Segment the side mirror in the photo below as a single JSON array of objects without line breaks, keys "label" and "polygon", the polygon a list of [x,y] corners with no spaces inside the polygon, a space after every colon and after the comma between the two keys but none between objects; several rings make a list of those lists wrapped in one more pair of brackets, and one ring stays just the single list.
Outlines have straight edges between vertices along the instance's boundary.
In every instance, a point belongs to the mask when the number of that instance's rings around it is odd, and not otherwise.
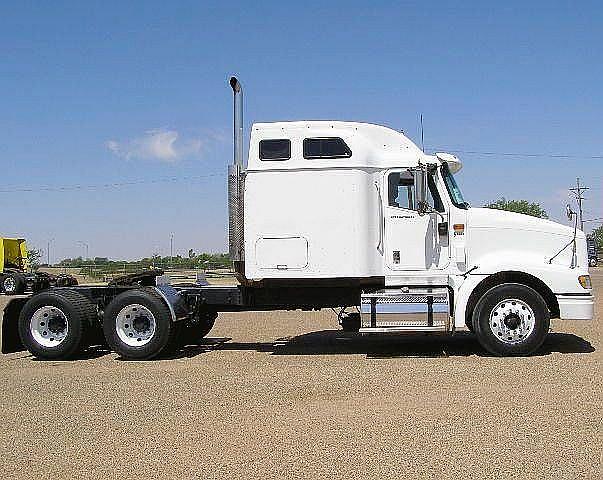
[{"label": "side mirror", "polygon": [[574,212],[569,204],[567,204],[566,207],[566,214],[569,220],[571,221],[573,216],[575,215],[575,212]]},{"label": "side mirror", "polygon": [[426,200],[427,192],[427,171],[425,167],[420,165],[413,173],[414,185],[416,208],[418,213],[422,215],[428,212],[427,204]]}]

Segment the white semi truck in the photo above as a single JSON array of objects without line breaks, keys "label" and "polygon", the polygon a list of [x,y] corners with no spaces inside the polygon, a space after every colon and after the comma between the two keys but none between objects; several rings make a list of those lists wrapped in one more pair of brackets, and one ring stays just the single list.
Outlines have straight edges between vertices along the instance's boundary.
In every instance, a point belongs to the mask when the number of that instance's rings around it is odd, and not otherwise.
[{"label": "white semi truck", "polygon": [[242,87],[235,77],[229,81],[234,93],[234,161],[228,173],[230,251],[239,284],[235,286],[166,286],[150,271],[104,287],[55,288],[36,294],[19,307],[18,332],[23,345],[38,358],[69,358],[89,343],[90,333],[101,329],[110,347],[125,359],[149,359],[183,343],[199,341],[211,328],[219,312],[232,311],[341,308],[339,320],[344,330],[365,334],[398,334],[424,331],[450,335],[462,331],[473,331],[483,348],[496,355],[528,355],[540,347],[549,331],[550,318],[592,320],[593,300],[587,260],[586,238],[582,231],[553,222],[519,214],[468,206],[453,176],[461,169],[461,161],[449,153],[426,154],[402,133],[379,125],[333,121],[255,123],[251,131],[247,164],[243,163]]}]

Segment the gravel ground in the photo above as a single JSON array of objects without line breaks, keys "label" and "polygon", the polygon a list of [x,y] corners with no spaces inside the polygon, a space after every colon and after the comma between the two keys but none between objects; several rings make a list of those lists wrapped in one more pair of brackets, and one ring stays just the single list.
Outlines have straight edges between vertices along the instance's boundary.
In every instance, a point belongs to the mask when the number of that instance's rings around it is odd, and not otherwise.
[{"label": "gravel ground", "polygon": [[[1,355],[0,429],[0,478],[245,478],[522,478],[600,478],[603,444],[601,356],[603,349],[600,316],[593,322],[553,322],[553,330],[540,354],[529,358],[495,358],[486,356],[470,335],[447,339],[415,337],[363,340],[342,336],[331,311],[312,313],[289,312],[221,315],[205,346],[187,350],[176,358],[149,362],[123,362],[104,352],[93,352],[86,358],[69,362],[40,362],[23,353]],[[603,270],[593,271],[595,289],[603,288]],[[603,298],[598,295],[597,310],[602,312]]]}]

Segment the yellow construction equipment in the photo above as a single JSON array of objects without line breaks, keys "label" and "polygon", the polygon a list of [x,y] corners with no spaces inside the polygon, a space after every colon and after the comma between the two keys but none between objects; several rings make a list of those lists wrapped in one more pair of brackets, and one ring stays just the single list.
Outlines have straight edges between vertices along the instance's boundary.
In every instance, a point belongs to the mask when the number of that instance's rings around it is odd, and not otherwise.
[{"label": "yellow construction equipment", "polygon": [[19,238],[4,238],[0,237],[0,289],[5,293],[11,295],[23,293],[27,286],[27,277],[28,261],[27,248],[25,239]]},{"label": "yellow construction equipment", "polygon": [[26,240],[22,238],[6,238],[0,237],[0,292],[9,295],[15,295],[23,293],[27,290],[35,292],[54,286],[71,286],[77,284],[76,279],[70,275],[61,274],[59,275],[54,275],[44,272],[31,272],[28,258],[28,254]]},{"label": "yellow construction equipment", "polygon": [[28,268],[27,248],[25,239],[17,238],[4,238],[0,237],[0,273],[3,273],[5,268],[15,268],[25,272]]}]

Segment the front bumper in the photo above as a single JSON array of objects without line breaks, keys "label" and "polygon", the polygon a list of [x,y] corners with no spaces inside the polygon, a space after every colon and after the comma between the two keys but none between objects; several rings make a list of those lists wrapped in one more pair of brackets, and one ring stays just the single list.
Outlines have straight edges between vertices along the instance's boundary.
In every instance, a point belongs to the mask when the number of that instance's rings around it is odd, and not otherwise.
[{"label": "front bumper", "polygon": [[594,297],[591,295],[557,295],[556,297],[558,301],[560,310],[560,318],[564,320],[592,320],[594,315]]}]

